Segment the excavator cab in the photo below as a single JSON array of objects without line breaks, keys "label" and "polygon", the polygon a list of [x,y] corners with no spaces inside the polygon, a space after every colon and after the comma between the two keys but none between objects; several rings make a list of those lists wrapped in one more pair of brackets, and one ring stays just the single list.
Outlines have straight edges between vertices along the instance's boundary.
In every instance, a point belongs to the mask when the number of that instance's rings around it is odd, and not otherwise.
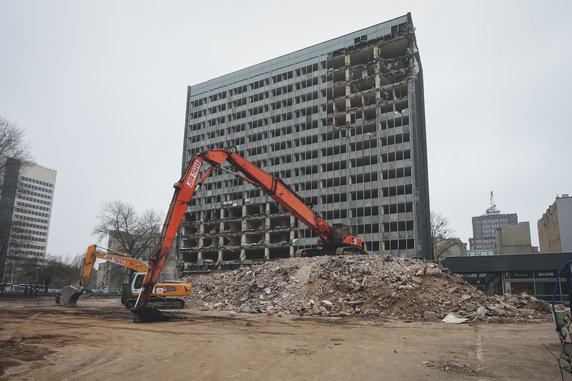
[{"label": "excavator cab", "polygon": [[336,223],[337,224],[333,224],[333,230],[332,241],[336,243],[343,243],[347,238],[350,235],[349,230],[349,226],[344,224]]},{"label": "excavator cab", "polygon": [[363,249],[363,241],[359,238],[351,234],[348,225],[338,223],[333,225],[333,231],[331,244],[335,245],[335,255],[352,254],[367,254]]},{"label": "excavator cab", "polygon": [[133,293],[138,293],[141,291],[144,277],[145,275],[145,273],[136,273],[133,279],[131,289]]},{"label": "excavator cab", "polygon": [[[178,309],[184,307],[184,300],[182,297],[191,295],[191,285],[175,281],[165,281],[154,285],[152,296],[149,302],[154,306],[164,308],[173,308]],[[143,287],[143,283],[146,273],[142,272],[137,272],[134,277],[131,284],[131,298],[124,303],[126,307],[130,309],[134,307]]]}]

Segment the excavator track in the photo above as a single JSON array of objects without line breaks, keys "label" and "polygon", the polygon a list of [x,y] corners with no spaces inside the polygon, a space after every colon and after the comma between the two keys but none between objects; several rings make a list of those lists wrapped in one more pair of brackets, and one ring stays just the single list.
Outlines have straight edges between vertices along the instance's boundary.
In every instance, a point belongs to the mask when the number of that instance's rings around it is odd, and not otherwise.
[{"label": "excavator track", "polygon": [[[148,303],[149,307],[157,309],[181,309],[185,307],[185,302],[183,299],[173,298],[168,298],[152,297]],[[132,309],[135,305],[137,299],[130,299],[125,302],[125,307],[128,309]]]},{"label": "excavator track", "polygon": [[346,246],[344,247],[340,247],[335,250],[335,255],[367,255],[368,253],[364,250],[358,247],[352,246]]}]

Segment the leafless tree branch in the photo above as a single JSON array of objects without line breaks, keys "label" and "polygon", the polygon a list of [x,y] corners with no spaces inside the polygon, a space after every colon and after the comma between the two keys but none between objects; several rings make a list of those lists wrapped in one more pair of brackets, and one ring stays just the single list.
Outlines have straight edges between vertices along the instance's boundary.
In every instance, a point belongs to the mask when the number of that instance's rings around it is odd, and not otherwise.
[{"label": "leafless tree branch", "polygon": [[453,247],[458,245],[459,243],[455,241],[451,241],[447,243],[443,244],[442,243],[451,239],[453,231],[449,226],[449,221],[444,217],[438,213],[432,211],[430,215],[431,230],[431,234],[433,245],[433,257],[437,260],[443,256],[443,254]]},{"label": "leafless tree branch", "polygon": [[147,258],[151,251],[156,246],[158,239],[158,235],[162,216],[153,210],[146,211],[139,216],[134,207],[121,201],[116,200],[111,202],[106,202],[103,206],[100,214],[98,223],[94,229],[94,234],[100,241],[110,236],[117,241],[123,252],[137,258]]},{"label": "leafless tree branch", "polygon": [[24,165],[29,164],[32,160],[29,150],[29,146],[24,139],[24,130],[18,127],[15,123],[0,115],[0,158],[4,158],[4,160],[0,160],[0,174],[4,172],[6,164],[5,158],[10,158],[18,160]]}]

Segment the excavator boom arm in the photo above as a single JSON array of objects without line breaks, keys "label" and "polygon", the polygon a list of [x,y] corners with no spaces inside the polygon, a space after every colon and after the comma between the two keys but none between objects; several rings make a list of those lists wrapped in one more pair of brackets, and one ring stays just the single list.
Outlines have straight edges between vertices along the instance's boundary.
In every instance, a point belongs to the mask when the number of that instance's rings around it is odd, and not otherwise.
[{"label": "excavator boom arm", "polygon": [[144,311],[150,298],[163,266],[186,210],[198,187],[198,183],[202,184],[210,174],[213,168],[209,168],[199,183],[199,175],[204,159],[198,154],[186,169],[184,174],[180,181],[174,185],[175,191],[163,227],[159,243],[149,258],[149,267],[142,284],[143,289],[135,307],[135,314]]},{"label": "excavator boom arm", "polygon": [[137,272],[146,272],[148,268],[147,264],[143,261],[139,259],[133,258],[128,255],[110,249],[106,249],[107,252],[98,251],[97,245],[90,245],[87,250],[83,262],[82,268],[80,274],[80,279],[79,283],[81,287],[86,287],[93,270],[97,258],[128,268]]},{"label": "excavator boom arm", "polygon": [[[197,190],[210,175],[213,169],[219,167],[226,161],[243,175],[234,174],[239,177],[262,189],[273,199],[285,209],[291,213],[317,234],[326,244],[331,242],[334,232],[330,225],[309,207],[305,204],[303,200],[280,179],[264,171],[233,151],[224,149],[218,149],[197,154],[193,160],[187,167],[183,176],[175,186],[175,191],[166,218],[158,245],[149,260],[149,269],[143,281],[143,290],[134,311],[136,319],[146,320],[143,316],[146,307],[177,232],[190,202]],[[199,180],[199,175],[204,161],[212,165]]]},{"label": "excavator boom arm", "polygon": [[97,245],[90,245],[87,249],[80,272],[80,276],[78,284],[63,287],[59,297],[58,302],[69,307],[75,307],[79,297],[86,289],[97,258],[140,272],[145,272],[148,268],[147,264],[139,259],[133,258],[128,255],[109,249],[104,252],[98,251]]},{"label": "excavator boom arm", "polygon": [[280,179],[264,171],[236,153],[228,150],[214,150],[204,153],[205,160],[215,165],[219,165],[225,160],[242,173],[250,183],[261,188],[274,200],[317,234],[326,243],[330,241],[333,233],[332,227],[321,217],[305,204],[305,202]]}]

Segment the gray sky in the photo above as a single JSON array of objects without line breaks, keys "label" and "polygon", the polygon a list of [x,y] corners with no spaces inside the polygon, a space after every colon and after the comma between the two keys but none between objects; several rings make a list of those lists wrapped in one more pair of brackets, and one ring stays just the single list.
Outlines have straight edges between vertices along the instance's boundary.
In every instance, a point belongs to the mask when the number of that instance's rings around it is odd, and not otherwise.
[{"label": "gray sky", "polygon": [[73,256],[95,241],[92,231],[104,201],[124,200],[142,211],[150,208],[165,213],[172,195],[172,185],[180,176],[187,85],[195,84],[411,12],[414,23],[424,71],[431,209],[448,218],[457,235],[465,242],[472,234],[470,217],[483,214],[489,203],[489,192],[494,189],[496,205],[504,212],[518,212],[519,221],[530,221],[533,244],[538,244],[536,222],[559,193],[572,193],[571,161],[567,155],[572,135],[566,110],[570,105],[572,82],[571,1],[364,1],[345,3],[341,1],[200,1],[56,1],[0,0],[0,113],[24,128],[38,164],[58,171],[48,250],[51,255]]}]

